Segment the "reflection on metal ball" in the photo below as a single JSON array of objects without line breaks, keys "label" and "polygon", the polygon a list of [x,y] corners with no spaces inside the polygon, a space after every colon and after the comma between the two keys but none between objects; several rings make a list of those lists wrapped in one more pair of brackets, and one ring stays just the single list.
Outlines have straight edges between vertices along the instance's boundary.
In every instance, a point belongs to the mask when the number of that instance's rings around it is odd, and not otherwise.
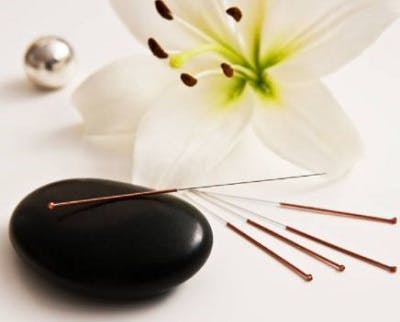
[{"label": "reflection on metal ball", "polygon": [[59,37],[55,36],[46,36],[36,40],[30,45],[25,54],[24,62],[24,66],[28,79],[32,81],[38,87],[46,89],[55,89],[63,87],[65,85],[71,80],[75,73],[76,65],[74,52],[71,46],[66,41]]}]

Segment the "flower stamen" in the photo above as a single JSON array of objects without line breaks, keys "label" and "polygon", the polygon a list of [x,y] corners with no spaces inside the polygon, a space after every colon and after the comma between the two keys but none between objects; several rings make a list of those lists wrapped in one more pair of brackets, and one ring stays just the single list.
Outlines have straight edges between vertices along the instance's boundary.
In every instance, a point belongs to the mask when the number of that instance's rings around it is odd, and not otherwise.
[{"label": "flower stamen", "polygon": [[[230,56],[233,58],[236,63],[247,63],[246,59],[241,54],[236,52],[232,47],[214,33],[209,30],[205,30],[184,19],[178,15],[172,13],[172,12],[163,0],[156,0],[155,3],[155,8],[159,15],[163,18],[170,21],[172,20],[184,28],[190,33],[201,39],[207,43],[214,44],[222,48],[225,52],[229,52]],[[232,12],[235,17],[240,20],[242,15],[240,9],[235,7],[227,10],[227,11]]]},{"label": "flower stamen", "polygon": [[193,86],[197,85],[198,81],[196,78],[191,75],[186,73],[182,73],[180,77],[182,81],[186,86],[191,87],[195,87]]},{"label": "flower stamen", "polygon": [[236,22],[240,22],[243,16],[242,11],[237,7],[232,7],[228,9],[227,8],[226,13],[233,18]]},{"label": "flower stamen", "polygon": [[[181,79],[184,84],[189,87],[194,87],[200,81],[198,80],[205,77],[214,76],[221,76],[221,69],[222,69],[222,74],[228,78],[233,78],[235,75],[235,69],[230,65],[226,63],[222,63],[220,66],[221,68],[209,69],[201,71],[196,74],[192,75],[187,73],[182,73],[181,75]],[[238,78],[245,79],[245,78],[240,71],[239,74]]]},{"label": "flower stamen", "polygon": [[154,56],[161,59],[165,59],[169,57],[168,53],[161,47],[155,39],[151,38],[149,38],[148,41],[148,46]]},{"label": "flower stamen", "polygon": [[220,65],[223,72],[226,77],[231,78],[234,76],[235,72],[231,65],[230,65],[226,63],[223,63]]},{"label": "flower stamen", "polygon": [[163,18],[167,20],[173,20],[174,18],[171,11],[165,3],[161,0],[157,0],[156,2],[155,0],[155,6],[157,11],[160,15]]},{"label": "flower stamen", "polygon": [[174,20],[175,21],[187,30],[192,33],[206,41],[211,42],[215,41],[214,39],[195,26],[189,22],[183,19],[178,16],[172,14],[172,12],[169,8],[165,3],[165,2],[161,0],[157,0],[156,2],[155,0],[155,6],[156,10],[161,17],[165,19],[170,21]]}]

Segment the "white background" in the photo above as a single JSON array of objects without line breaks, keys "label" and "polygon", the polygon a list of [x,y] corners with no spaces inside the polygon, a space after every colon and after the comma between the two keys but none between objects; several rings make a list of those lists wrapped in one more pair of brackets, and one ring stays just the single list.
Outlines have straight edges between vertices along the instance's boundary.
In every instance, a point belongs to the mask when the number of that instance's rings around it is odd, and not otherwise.
[{"label": "white background", "polygon": [[[128,140],[118,145],[83,137],[79,117],[68,100],[73,89],[83,77],[109,61],[139,51],[140,47],[119,22],[106,1],[1,0],[0,5],[0,310],[0,321],[230,321],[399,321],[400,275],[392,275],[327,249],[304,242],[347,266],[346,273],[338,273],[267,237],[261,237],[268,245],[314,275],[313,283],[306,283],[268,257],[213,221],[215,244],[209,261],[198,274],[167,297],[142,303],[108,304],[77,299],[48,286],[20,264],[8,240],[8,222],[15,205],[30,191],[49,182],[70,177],[101,177],[130,181],[130,144]],[[326,81],[358,127],[365,142],[365,156],[348,176],[329,185],[323,185],[309,179],[306,184],[265,184],[232,190],[243,195],[256,195],[393,217],[398,215],[400,188],[400,135],[399,131],[400,111],[400,23],[396,23],[384,34],[379,41],[358,59]],[[400,240],[398,226],[385,225],[257,207],[271,216],[391,264],[400,264]],[[76,49],[79,60],[79,74],[72,84],[62,91],[46,93],[36,91],[25,83],[22,67],[22,58],[25,47],[36,37],[47,34],[58,34],[69,40]],[[250,137],[243,140],[228,160],[208,181],[213,182],[294,173],[275,169],[274,162]]]}]

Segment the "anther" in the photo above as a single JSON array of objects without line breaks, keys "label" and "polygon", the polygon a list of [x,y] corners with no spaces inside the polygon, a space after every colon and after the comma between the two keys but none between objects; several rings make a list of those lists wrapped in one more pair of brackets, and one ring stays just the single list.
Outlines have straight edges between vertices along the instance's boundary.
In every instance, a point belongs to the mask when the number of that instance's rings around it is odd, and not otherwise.
[{"label": "anther", "polygon": [[241,10],[237,7],[232,7],[228,9],[227,8],[226,13],[230,16],[237,22],[238,22],[242,19],[243,15]]},{"label": "anther", "polygon": [[184,84],[189,87],[194,87],[198,82],[198,80],[194,77],[189,74],[185,73],[184,73],[182,74],[181,75],[181,79]]},{"label": "anther", "polygon": [[165,59],[169,57],[168,53],[164,51],[162,47],[158,44],[156,40],[152,38],[149,38],[148,40],[148,44],[149,48],[153,54],[155,56],[161,59]]},{"label": "anther", "polygon": [[157,12],[159,13],[161,17],[168,20],[172,20],[174,19],[170,9],[168,7],[162,0],[159,0],[155,1],[155,4]]},{"label": "anther", "polygon": [[226,63],[223,63],[219,66],[221,66],[223,72],[226,77],[231,78],[234,76],[234,69],[230,65]]}]

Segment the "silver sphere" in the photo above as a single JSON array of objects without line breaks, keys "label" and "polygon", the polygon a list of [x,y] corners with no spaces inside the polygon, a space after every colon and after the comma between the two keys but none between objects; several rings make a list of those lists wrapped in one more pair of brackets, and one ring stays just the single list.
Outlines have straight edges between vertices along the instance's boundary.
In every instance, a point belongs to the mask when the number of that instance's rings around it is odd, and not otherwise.
[{"label": "silver sphere", "polygon": [[24,66],[27,77],[31,81],[38,87],[46,89],[57,89],[62,87],[68,83],[71,80],[75,73],[76,67],[75,57],[73,49],[66,41],[59,37],[55,36],[46,36],[36,40],[30,45],[25,54],[24,62]]}]

